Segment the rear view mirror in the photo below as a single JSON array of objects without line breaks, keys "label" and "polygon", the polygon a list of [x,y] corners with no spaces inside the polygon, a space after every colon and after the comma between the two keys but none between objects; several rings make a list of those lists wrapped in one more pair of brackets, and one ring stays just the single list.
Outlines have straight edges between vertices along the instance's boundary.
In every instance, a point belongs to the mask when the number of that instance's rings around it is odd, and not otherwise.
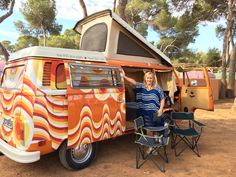
[{"label": "rear view mirror", "polygon": [[197,86],[198,85],[198,81],[196,80],[192,80],[191,82],[191,86]]}]

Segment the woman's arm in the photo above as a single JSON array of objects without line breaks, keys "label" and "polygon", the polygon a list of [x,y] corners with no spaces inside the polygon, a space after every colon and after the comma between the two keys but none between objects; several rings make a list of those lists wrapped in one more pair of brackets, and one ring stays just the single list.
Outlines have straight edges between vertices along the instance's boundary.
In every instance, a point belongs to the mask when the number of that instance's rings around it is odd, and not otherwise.
[{"label": "woman's arm", "polygon": [[164,106],[165,104],[165,99],[163,98],[160,102],[160,108],[157,113],[158,113],[158,117],[160,117],[162,115]]},{"label": "woman's arm", "polygon": [[137,82],[133,79],[126,76],[124,70],[123,69],[121,70],[123,78],[130,83],[135,86]]}]

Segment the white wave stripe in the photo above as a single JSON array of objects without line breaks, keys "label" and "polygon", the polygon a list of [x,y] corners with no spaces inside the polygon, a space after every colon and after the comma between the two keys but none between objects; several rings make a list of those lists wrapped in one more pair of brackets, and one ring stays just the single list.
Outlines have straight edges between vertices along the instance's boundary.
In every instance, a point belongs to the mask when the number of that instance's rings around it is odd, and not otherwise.
[{"label": "white wave stripe", "polygon": [[33,112],[33,104],[29,101],[31,100],[29,100],[23,96],[22,97],[21,103],[25,103],[23,104],[28,106],[27,107],[31,110],[29,111]]},{"label": "white wave stripe", "polygon": [[10,100],[14,97],[14,94],[10,93],[7,93],[3,92],[3,98],[9,101]]},{"label": "white wave stripe", "polygon": [[[52,148],[56,150],[58,149],[61,144],[61,143],[56,142],[52,141]],[[66,137],[63,137],[61,141],[61,142],[66,139],[67,139],[67,135]]]},{"label": "white wave stripe", "polygon": [[[68,145],[69,146],[73,145],[81,138],[83,134],[81,134],[86,132],[86,131],[90,133],[91,133],[91,131],[88,127],[84,127],[86,128],[83,128],[83,133],[82,130],[78,136],[75,136],[77,137],[72,140],[70,138]],[[85,137],[83,140],[86,139]],[[89,138],[88,137],[88,139],[89,139]]]},{"label": "white wave stripe", "polygon": [[48,113],[45,107],[40,104],[36,103],[35,102],[34,108],[36,113],[37,111],[41,113],[47,117],[48,117]]},{"label": "white wave stripe", "polygon": [[55,138],[59,139],[63,139],[63,136],[64,138],[67,134],[67,131],[66,130],[62,132],[58,133],[57,130],[53,130],[52,128],[49,128],[49,132],[52,137]]},{"label": "white wave stripe", "polygon": [[[112,91],[111,96],[114,100],[118,102],[119,100],[120,102],[119,97],[121,93],[117,93],[113,92]],[[123,100],[123,97],[122,98]]]},{"label": "white wave stripe", "polygon": [[[6,100],[8,101],[4,100],[5,103],[3,103],[5,107],[6,105],[8,109],[12,109],[12,108],[14,104],[15,100]],[[3,95],[4,99],[6,98],[4,97]],[[13,96],[12,95],[12,97],[13,97]]]},{"label": "white wave stripe", "polygon": [[125,126],[121,126],[122,132],[125,132],[126,128]]},{"label": "white wave stripe", "polygon": [[117,129],[117,130],[114,135],[117,136],[118,136],[122,135],[122,131],[121,133],[120,129]]},{"label": "white wave stripe", "polygon": [[52,106],[47,103],[46,104],[47,108],[48,112],[49,112],[55,116],[61,117],[62,116],[68,116],[68,112],[66,111],[61,112],[57,112],[53,111],[53,110]]},{"label": "white wave stripe", "polygon": [[103,115],[106,110],[107,110],[108,114],[110,114],[110,110],[108,104],[105,104],[103,108]]},{"label": "white wave stripe", "polygon": [[110,138],[110,137],[108,133],[109,132],[105,132],[102,138],[103,140],[106,139]]},{"label": "white wave stripe", "polygon": [[68,122],[66,121],[62,122],[56,121],[55,120],[50,118],[50,117],[49,115],[48,120],[50,124],[51,125],[52,125],[59,128],[64,128],[68,127]]},{"label": "white wave stripe", "polygon": [[21,117],[26,118],[24,119],[28,119],[32,121],[32,119],[31,115],[30,115],[23,109],[21,109]]},{"label": "white wave stripe", "polygon": [[92,135],[96,140],[97,138],[98,140],[99,136],[100,138],[103,133],[106,127],[107,129],[109,126],[108,122],[107,124],[106,122],[100,129],[99,133],[95,134],[94,132]]},{"label": "white wave stripe", "polygon": [[123,114],[126,114],[126,109],[125,108],[126,104],[125,106],[126,103],[124,102],[120,104],[120,109]]},{"label": "white wave stripe", "polygon": [[110,120],[112,127],[119,119],[121,122],[121,113],[118,111],[116,114],[115,118],[112,120],[111,118]]},{"label": "white wave stripe", "polygon": [[41,135],[47,138],[47,140],[50,140],[51,139],[49,133],[43,129],[38,128],[34,128],[34,135],[38,135],[36,134]]},{"label": "white wave stripe", "polygon": [[17,95],[14,99],[15,100],[11,103],[15,103],[14,104],[18,102],[19,103],[20,102],[21,103],[23,98],[25,98],[21,95]]},{"label": "white wave stripe", "polygon": [[56,100],[54,96],[46,96],[46,97],[50,103],[51,103],[58,106],[67,106],[68,104],[68,102],[63,98],[59,99],[57,97]]},{"label": "white wave stripe", "polygon": [[100,101],[104,101],[108,99],[110,97],[111,93],[109,91],[106,93],[99,93],[99,89],[94,89],[94,94],[96,98]]},{"label": "white wave stripe", "polygon": [[87,137],[85,138],[81,141],[80,145],[86,144],[90,144],[91,142],[91,140]]},{"label": "white wave stripe", "polygon": [[42,124],[46,126],[47,127],[49,127],[49,123],[47,122],[48,121],[43,118],[38,116],[33,116],[33,122],[37,123],[35,122],[37,122]]},{"label": "white wave stripe", "polygon": [[122,126],[120,120],[118,120],[113,128],[111,127],[110,133],[113,137],[114,133],[118,130],[116,129],[120,129]]},{"label": "white wave stripe", "polygon": [[[106,103],[103,108],[103,117],[101,118],[99,122],[92,121],[93,128],[94,126],[96,129],[100,128],[105,121],[106,120],[110,121],[109,120],[109,114],[110,114],[108,105]],[[107,112],[104,110],[107,110],[108,113],[104,113]]]},{"label": "white wave stripe", "polygon": [[25,92],[29,95],[35,95],[34,91],[31,87],[26,84],[23,85],[24,89],[25,90],[27,90],[23,92]]},{"label": "white wave stripe", "polygon": [[18,115],[17,114],[19,115],[22,109],[21,107],[15,107],[14,111],[13,112],[14,115]]},{"label": "white wave stripe", "polygon": [[91,121],[90,117],[86,116],[82,118],[75,128],[71,129],[69,129],[69,135],[72,135],[76,133],[79,129],[79,128],[83,128],[82,125],[87,122],[89,122],[90,126],[91,125]]},{"label": "white wave stripe", "polygon": [[91,92],[93,90],[91,89],[80,89],[82,92],[87,93]]}]

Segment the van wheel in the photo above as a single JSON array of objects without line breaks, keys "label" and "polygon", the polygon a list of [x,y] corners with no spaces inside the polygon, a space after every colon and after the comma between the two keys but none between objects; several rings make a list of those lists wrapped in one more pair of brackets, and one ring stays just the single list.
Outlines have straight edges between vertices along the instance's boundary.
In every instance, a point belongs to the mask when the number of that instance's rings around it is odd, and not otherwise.
[{"label": "van wheel", "polygon": [[84,168],[88,166],[92,161],[95,157],[96,153],[96,143],[87,144],[81,145],[71,149],[67,149],[67,142],[65,141],[62,145],[59,150],[59,157],[61,162],[64,167],[68,169],[72,169],[76,170]]}]

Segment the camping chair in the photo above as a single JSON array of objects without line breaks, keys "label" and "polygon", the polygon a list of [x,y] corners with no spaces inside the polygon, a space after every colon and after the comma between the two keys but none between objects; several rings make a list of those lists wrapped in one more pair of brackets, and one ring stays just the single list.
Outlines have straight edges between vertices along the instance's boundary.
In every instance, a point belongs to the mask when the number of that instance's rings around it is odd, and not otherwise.
[{"label": "camping chair", "polygon": [[[172,131],[171,129],[172,134],[171,147],[174,148],[175,152],[175,155],[178,156],[185,150],[189,147],[199,158],[200,156],[200,154],[198,148],[198,142],[201,136],[202,130],[205,125],[195,120],[194,119],[194,115],[193,113],[183,112],[172,112],[171,115],[171,121]],[[177,146],[181,143],[179,142],[184,142],[186,146],[185,146],[180,150],[177,153]],[[188,121],[187,124],[188,124],[187,127],[184,127],[186,121]]]},{"label": "camping chair", "polygon": [[[164,126],[160,127],[144,127],[144,124],[143,117],[138,117],[138,118],[134,120],[135,126],[135,130],[136,138],[135,142],[137,146],[136,147],[136,167],[137,169],[141,167],[147,160],[151,159],[156,166],[163,172],[165,172],[165,165],[161,166],[158,164],[157,160],[157,156],[158,156],[167,163],[168,163],[168,159],[166,151],[166,147],[168,144],[170,131],[167,125],[165,128]],[[158,132],[158,135],[149,136],[144,133],[146,131]],[[150,148],[152,149],[148,152],[146,151]],[[163,149],[163,154],[161,153],[161,149]],[[156,157],[155,159],[153,158]]]}]

